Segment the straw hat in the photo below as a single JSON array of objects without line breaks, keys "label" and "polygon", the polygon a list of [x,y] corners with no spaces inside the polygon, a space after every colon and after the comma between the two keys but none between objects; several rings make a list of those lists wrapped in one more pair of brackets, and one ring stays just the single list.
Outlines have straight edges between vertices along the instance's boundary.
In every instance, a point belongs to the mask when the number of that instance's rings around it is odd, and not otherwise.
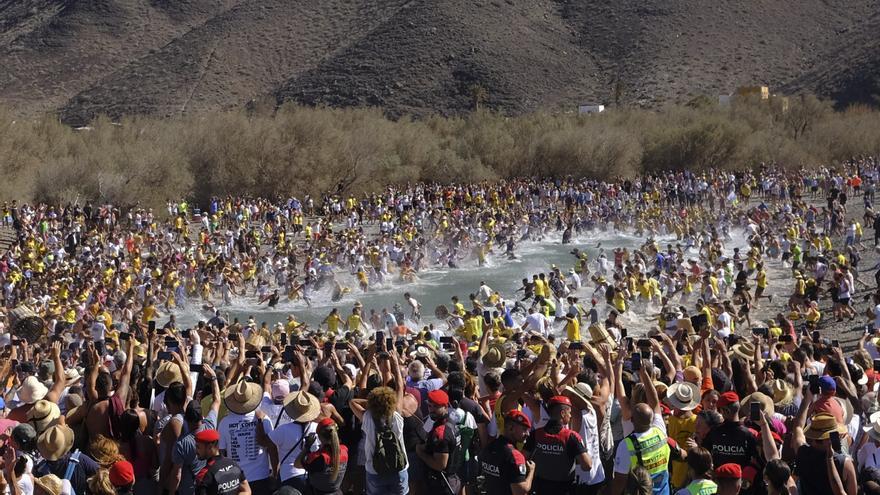
[{"label": "straw hat", "polygon": [[55,423],[61,415],[59,407],[56,403],[45,400],[39,400],[34,405],[27,413],[28,422],[32,423],[37,433],[40,434]]},{"label": "straw hat", "polygon": [[63,424],[59,424],[50,427],[38,437],[37,447],[40,454],[46,459],[50,461],[55,461],[61,458],[72,448],[74,440],[74,431],[69,427]]},{"label": "straw hat", "polygon": [[48,474],[41,477],[34,477],[33,483],[47,493],[53,495],[62,495],[62,480],[53,474]]},{"label": "straw hat", "polygon": [[32,404],[44,398],[48,392],[48,388],[34,375],[26,377],[18,391],[18,396],[22,403],[27,404]]},{"label": "straw hat", "polygon": [[791,403],[794,397],[794,387],[783,379],[776,379],[769,382],[769,387],[772,394],[772,400],[775,405],[785,406]]},{"label": "straw hat", "polygon": [[771,416],[775,413],[773,399],[761,392],[755,392],[742,399],[740,408],[744,410],[749,408],[752,402],[758,402],[761,406],[761,410],[766,414]]},{"label": "straw hat", "polygon": [[872,420],[870,425],[864,428],[864,430],[872,440],[880,442],[880,413],[876,413],[871,416]]},{"label": "straw hat", "polygon": [[846,433],[847,431],[846,427],[838,423],[832,414],[820,413],[813,416],[809,427],[804,431],[804,435],[807,439],[818,440],[823,440],[829,438],[830,431],[836,431],[842,434]]},{"label": "straw hat", "polygon": [[226,389],[224,393],[224,401],[228,409],[235,413],[244,415],[254,411],[260,403],[263,393],[262,388],[259,384],[244,381],[240,381],[232,387]]},{"label": "straw hat", "polygon": [[677,382],[668,387],[666,397],[668,402],[672,408],[684,411],[690,411],[697,407],[700,401],[700,390],[698,386],[689,382]]},{"label": "straw hat", "polygon": [[503,367],[506,360],[506,353],[503,344],[497,342],[493,342],[489,344],[486,354],[485,354],[482,359],[484,366],[491,368],[498,368]]},{"label": "straw hat", "polygon": [[159,366],[156,375],[156,380],[158,384],[165,388],[176,382],[183,382],[183,380],[180,368],[176,362],[164,361]]},{"label": "straw hat", "polygon": [[320,413],[320,404],[317,398],[313,395],[303,390],[299,390],[288,395],[284,400],[283,407],[288,416],[295,422],[303,423],[312,421],[317,418]]},{"label": "straw hat", "polygon": [[565,386],[564,391],[569,393],[585,402],[589,404],[594,392],[593,391],[589,384],[582,382],[578,382],[573,386]]},{"label": "straw hat", "polygon": [[610,345],[612,349],[616,349],[617,345],[616,341],[612,337],[605,327],[597,323],[589,326],[588,328],[591,338],[591,342],[593,346],[605,343]]},{"label": "straw hat", "polygon": [[743,341],[731,347],[730,351],[731,357],[735,356],[743,359],[751,362],[754,358],[754,354],[755,350],[754,344],[749,342]]},{"label": "straw hat", "polygon": [[75,368],[69,368],[65,370],[65,383],[67,387],[70,387],[79,384],[82,377],[78,370]]},{"label": "straw hat", "polygon": [[844,413],[844,424],[849,424],[852,419],[854,412],[851,402],[840,397],[834,397],[834,399],[840,404],[841,408]]}]

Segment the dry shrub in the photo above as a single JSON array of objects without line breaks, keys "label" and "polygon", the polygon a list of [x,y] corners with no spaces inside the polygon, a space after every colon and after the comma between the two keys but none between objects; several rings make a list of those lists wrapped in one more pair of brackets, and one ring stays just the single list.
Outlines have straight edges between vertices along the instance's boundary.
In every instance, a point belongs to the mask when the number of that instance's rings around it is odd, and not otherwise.
[{"label": "dry shrub", "polygon": [[269,106],[168,118],[134,117],[115,123],[100,117],[85,130],[72,130],[52,118],[20,119],[0,108],[0,167],[5,179],[0,188],[4,198],[70,201],[77,198],[156,206],[171,198],[189,197],[201,203],[213,195],[257,195],[269,197],[336,192],[359,194],[379,190],[390,184],[420,181],[465,182],[527,176],[585,176],[605,179],[665,169],[746,168],[765,162],[792,168],[832,163],[865,154],[880,155],[880,112],[862,107],[834,113],[827,103],[808,95],[791,98],[787,111],[780,101],[738,100],[727,108],[705,102],[653,111],[619,107],[598,115],[578,115],[541,112],[512,117],[481,110],[462,117],[388,120],[378,109],[332,109],[285,105],[276,109]]}]

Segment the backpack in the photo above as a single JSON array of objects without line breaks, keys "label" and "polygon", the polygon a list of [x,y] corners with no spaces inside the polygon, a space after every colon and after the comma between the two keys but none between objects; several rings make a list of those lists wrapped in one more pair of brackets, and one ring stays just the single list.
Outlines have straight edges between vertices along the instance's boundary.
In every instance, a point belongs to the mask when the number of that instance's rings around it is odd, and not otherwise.
[{"label": "backpack", "polygon": [[378,475],[386,475],[399,473],[403,470],[407,463],[407,459],[400,442],[393,431],[388,421],[380,421],[373,419],[375,430],[376,428],[375,446],[372,458],[373,468]]}]

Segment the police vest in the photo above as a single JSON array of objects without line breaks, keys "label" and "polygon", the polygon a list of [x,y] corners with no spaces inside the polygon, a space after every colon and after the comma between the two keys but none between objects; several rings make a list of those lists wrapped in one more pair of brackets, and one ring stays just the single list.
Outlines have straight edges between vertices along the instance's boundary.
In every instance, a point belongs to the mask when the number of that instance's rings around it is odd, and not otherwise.
[{"label": "police vest", "polygon": [[702,480],[696,480],[690,483],[686,488],[686,489],[690,495],[713,495],[717,493],[717,485],[713,481],[700,479]]},{"label": "police vest", "polygon": [[652,427],[646,434],[639,438],[632,434],[625,438],[626,446],[630,456],[630,470],[640,464],[648,471],[654,484],[654,493],[668,493],[669,479],[668,465],[670,457],[670,449],[667,442],[666,434],[656,427]]}]

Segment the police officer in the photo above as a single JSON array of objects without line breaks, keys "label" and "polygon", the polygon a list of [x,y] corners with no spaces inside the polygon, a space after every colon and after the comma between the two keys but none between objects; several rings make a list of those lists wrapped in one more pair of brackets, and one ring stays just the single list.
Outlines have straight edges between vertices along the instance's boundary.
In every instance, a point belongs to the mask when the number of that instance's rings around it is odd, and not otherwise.
[{"label": "police officer", "polygon": [[251,490],[243,472],[237,464],[230,459],[220,456],[218,443],[220,438],[218,430],[209,429],[199,432],[195,435],[197,455],[199,459],[207,461],[207,465],[196,474],[196,495],[251,495]]},{"label": "police officer", "polygon": [[427,486],[430,493],[457,495],[461,490],[461,483],[456,473],[458,466],[458,458],[456,450],[459,448],[455,426],[448,421],[448,413],[449,401],[448,394],[442,390],[434,390],[427,394],[427,407],[433,424],[427,435],[425,443],[416,446],[416,452],[427,468]]},{"label": "police officer", "polygon": [[574,482],[575,461],[587,472],[591,470],[592,460],[586,450],[585,444],[578,433],[568,428],[571,418],[572,405],[570,399],[564,396],[554,396],[547,402],[550,418],[545,426],[536,430],[526,443],[525,450],[536,464],[536,470],[533,493],[537,495],[574,493],[576,486]]},{"label": "police officer", "polygon": [[525,457],[515,448],[515,444],[522,442],[527,438],[531,429],[531,422],[525,414],[517,410],[511,410],[503,416],[503,433],[482,450],[479,457],[482,472],[485,477],[487,493],[495,495],[527,495],[531,489],[535,471],[535,463],[531,461],[526,461]]}]

